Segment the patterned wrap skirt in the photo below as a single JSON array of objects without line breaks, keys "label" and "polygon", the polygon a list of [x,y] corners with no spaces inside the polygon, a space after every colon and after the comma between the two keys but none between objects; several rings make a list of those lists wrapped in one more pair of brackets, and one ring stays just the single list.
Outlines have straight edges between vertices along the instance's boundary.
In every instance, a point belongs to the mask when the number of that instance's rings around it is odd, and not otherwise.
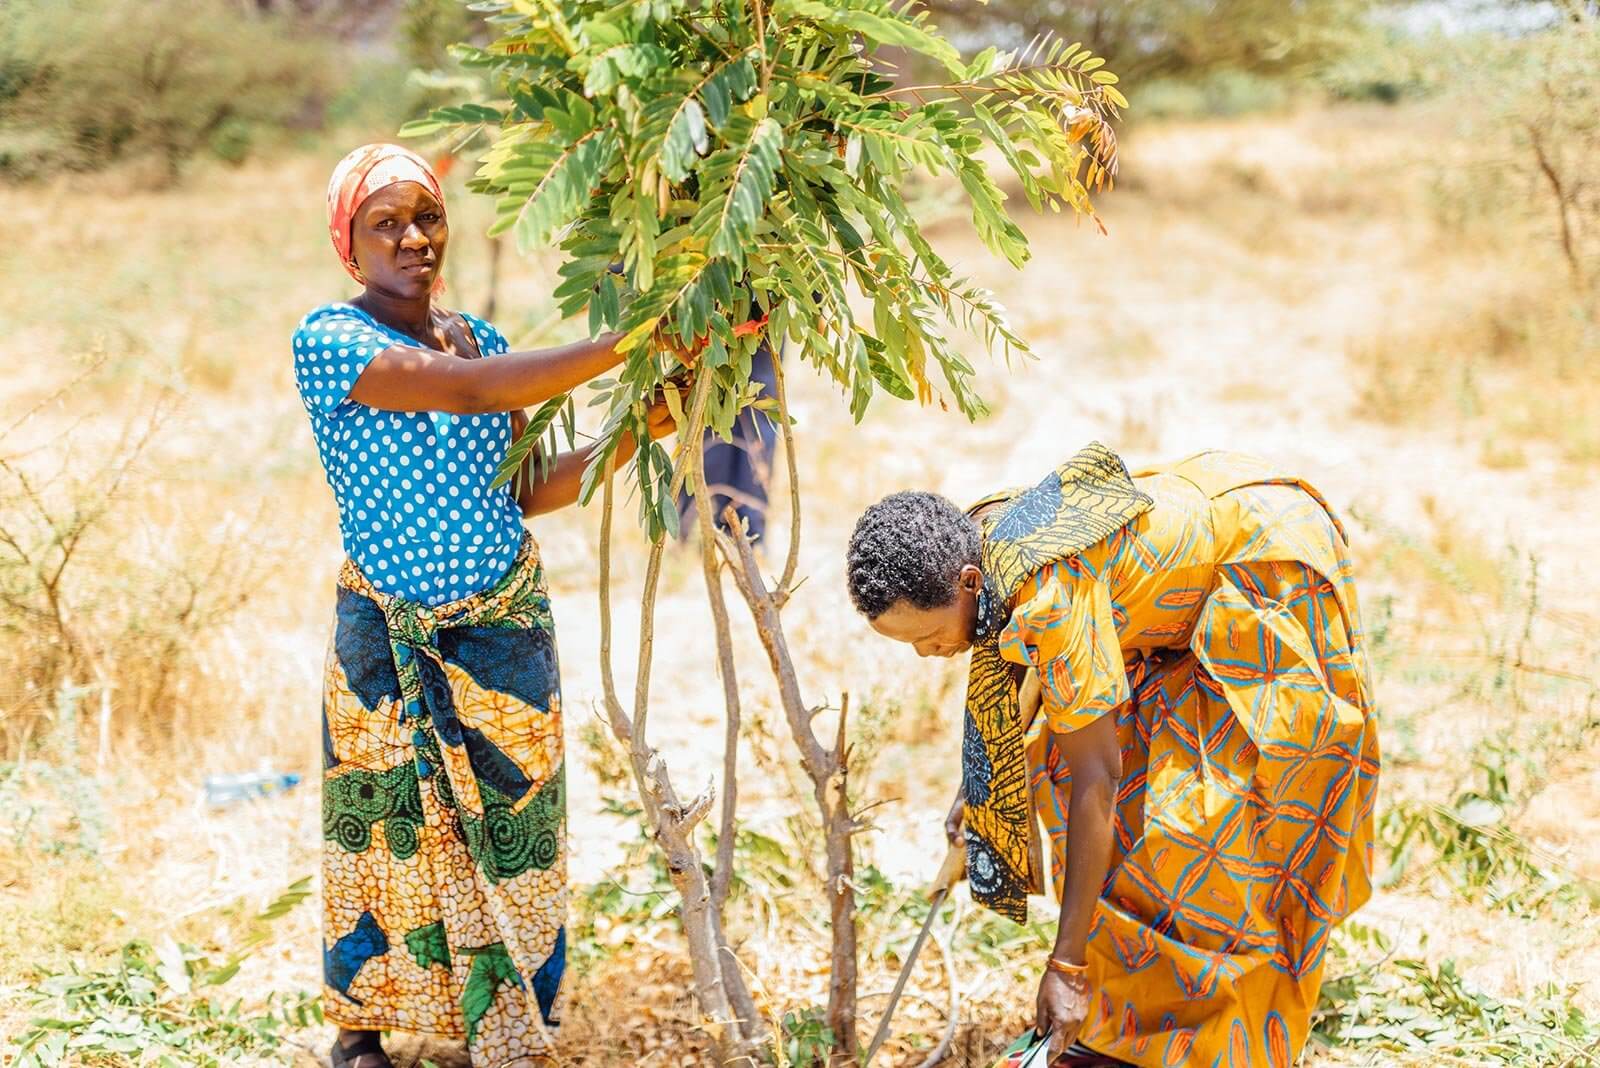
[{"label": "patterned wrap skirt", "polygon": [[326,665],[324,707],[323,862],[325,1010],[328,1020],[348,1029],[392,1030],[466,1040],[474,1066],[521,1066],[550,1053],[565,959],[566,870],[564,761],[557,656],[549,604],[536,546],[526,538],[511,570],[489,590],[432,608],[378,592],[348,560],[338,579],[336,625]]}]

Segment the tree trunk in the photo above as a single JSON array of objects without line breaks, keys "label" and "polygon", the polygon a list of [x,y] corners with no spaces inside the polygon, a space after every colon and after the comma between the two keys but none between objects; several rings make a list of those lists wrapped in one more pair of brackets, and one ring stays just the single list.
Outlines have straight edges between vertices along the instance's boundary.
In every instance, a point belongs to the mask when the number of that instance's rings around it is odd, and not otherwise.
[{"label": "tree trunk", "polygon": [[[665,537],[658,536],[651,546],[641,599],[639,649],[632,718],[623,708],[615,686],[611,652],[610,553],[614,510],[613,471],[608,470],[604,481],[599,553],[599,583],[602,686],[606,711],[613,734],[627,748],[639,797],[656,840],[666,859],[669,875],[682,903],[680,916],[688,946],[696,997],[719,1064],[754,1063],[754,1051],[745,1038],[740,1018],[730,1003],[723,975],[723,945],[719,903],[714,900],[693,835],[694,830],[710,811],[715,799],[714,782],[688,804],[681,802],[672,784],[665,761],[647,742],[650,673],[652,668],[654,615]],[[695,392],[690,423],[702,420],[709,378]]]},{"label": "tree trunk", "polygon": [[803,703],[774,594],[767,590],[751,545],[731,504],[723,514],[730,533],[722,544],[779,685],[780,700],[792,734],[801,753],[802,766],[811,779],[825,834],[826,886],[829,897],[832,942],[828,1018],[835,1042],[833,1064],[854,1064],[859,1056],[855,1021],[857,956],[852,836],[859,830],[849,811],[847,787],[848,753],[844,740],[847,709],[842,709],[835,748],[825,749],[812,731],[812,714]]}]

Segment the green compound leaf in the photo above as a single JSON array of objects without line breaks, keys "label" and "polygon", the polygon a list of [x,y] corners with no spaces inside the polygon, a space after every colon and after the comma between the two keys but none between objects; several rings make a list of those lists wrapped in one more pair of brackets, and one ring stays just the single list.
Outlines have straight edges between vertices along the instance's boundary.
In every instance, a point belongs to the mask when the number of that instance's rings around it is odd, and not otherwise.
[{"label": "green compound leaf", "polygon": [[656,262],[655,284],[649,291],[639,296],[629,308],[620,327],[624,335],[617,347],[619,351],[630,351],[649,337],[679,300],[694,292],[700,277],[708,262],[704,255],[690,252],[661,259]]},{"label": "green compound leaf", "polygon": [[[548,242],[555,231],[573,220],[588,201],[615,157],[618,146],[615,135],[608,127],[590,129],[568,145],[534,140],[518,146],[517,157],[523,168],[511,172],[519,178],[509,198],[503,199],[501,215],[489,229],[490,237],[514,229],[519,249],[525,253]],[[521,188],[528,189],[524,197],[517,194]]]},{"label": "green compound leaf", "polygon": [[[715,154],[702,167],[702,206],[693,223],[695,233],[708,242],[708,253],[713,256],[727,256],[737,264],[743,264],[745,247],[754,237],[757,220],[764,214],[767,201],[772,196],[774,175],[778,169],[783,141],[783,128],[775,121],[769,117],[753,125],[745,143]],[[736,121],[728,127],[730,132],[738,132],[743,124]]]},{"label": "green compound leaf", "polygon": [[427,135],[455,126],[481,124],[500,124],[506,115],[497,108],[475,103],[465,103],[437,108],[424,117],[405,123],[398,132],[399,136],[408,138]]},{"label": "green compound leaf", "polygon": [[545,402],[530,419],[522,435],[512,443],[497,469],[491,488],[497,488],[513,481],[522,469],[529,455],[557,417],[570,402],[570,394],[562,394]]},{"label": "green compound leaf", "polygon": [[859,3],[832,4],[811,0],[778,0],[773,9],[774,17],[809,19],[828,26],[851,30],[877,44],[908,49],[936,60],[952,74],[961,75],[966,70],[954,45],[924,28],[925,16],[910,20],[895,13],[885,4]]},{"label": "green compound leaf", "polygon": [[702,75],[683,70],[652,81],[646,88],[646,100],[641,113],[639,151],[634,154],[636,169],[645,160],[654,159],[666,177],[675,182],[683,182],[696,162],[710,149],[709,133],[727,124],[734,104],[748,99],[757,87],[757,73],[748,53],[739,53],[713,65]]},{"label": "green compound leaf", "polygon": [[591,96],[604,96],[612,94],[625,81],[638,81],[654,73],[666,65],[669,57],[659,48],[649,44],[627,43],[609,47],[589,64],[584,84],[584,92]]}]

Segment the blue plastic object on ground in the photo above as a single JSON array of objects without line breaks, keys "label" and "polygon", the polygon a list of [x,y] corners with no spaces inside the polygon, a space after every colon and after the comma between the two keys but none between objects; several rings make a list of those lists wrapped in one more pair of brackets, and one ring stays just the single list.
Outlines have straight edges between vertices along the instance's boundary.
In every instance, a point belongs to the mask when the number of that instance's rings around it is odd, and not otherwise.
[{"label": "blue plastic object on ground", "polygon": [[301,776],[294,773],[264,771],[235,775],[216,775],[207,777],[204,784],[206,803],[212,807],[225,807],[239,802],[257,799],[283,793],[300,783]]}]

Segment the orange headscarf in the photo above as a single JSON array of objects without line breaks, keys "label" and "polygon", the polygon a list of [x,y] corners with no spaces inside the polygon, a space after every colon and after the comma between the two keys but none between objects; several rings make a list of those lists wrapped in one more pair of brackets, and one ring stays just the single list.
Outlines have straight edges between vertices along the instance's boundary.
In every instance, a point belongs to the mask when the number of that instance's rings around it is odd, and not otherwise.
[{"label": "orange headscarf", "polygon": [[[421,184],[431,192],[444,210],[444,196],[435,173],[422,158],[404,147],[385,143],[375,143],[360,147],[349,153],[335,168],[327,188],[327,206],[330,237],[344,267],[355,281],[366,284],[353,256],[351,225],[356,212],[365,200],[380,189],[399,182],[411,181]],[[443,273],[435,281],[432,292],[435,297],[444,291]]]}]

